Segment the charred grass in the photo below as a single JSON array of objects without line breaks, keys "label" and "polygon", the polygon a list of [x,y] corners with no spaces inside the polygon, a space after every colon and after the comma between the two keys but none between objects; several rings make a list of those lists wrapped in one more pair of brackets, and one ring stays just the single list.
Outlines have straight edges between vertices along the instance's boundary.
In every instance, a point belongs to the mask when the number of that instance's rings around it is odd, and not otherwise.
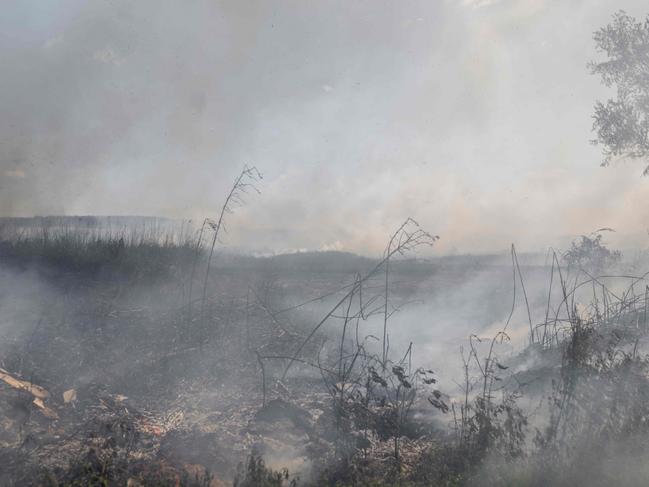
[{"label": "charred grass", "polygon": [[[0,382],[0,456],[3,485],[241,486],[318,485],[414,485],[611,485],[640,485],[645,478],[649,427],[649,362],[646,355],[647,287],[645,275],[595,276],[552,258],[547,307],[538,324],[528,312],[529,341],[519,355],[502,355],[500,347],[510,341],[508,321],[494,337],[470,336],[459,359],[465,365],[457,389],[442,390],[436,372],[412,366],[412,348],[391,351],[389,341],[393,302],[390,298],[398,254],[436,240],[409,220],[392,236],[382,260],[357,262],[359,271],[346,280],[330,278],[303,301],[322,303],[323,319],[286,302],[286,282],[300,282],[293,269],[288,281],[265,260],[226,260],[206,269],[205,254],[198,242],[155,241],[129,236],[35,235],[2,240],[0,258],[9,278],[35,280],[48,291],[36,290],[28,307],[12,311],[13,326],[5,333],[0,366],[17,379],[45,388],[50,393],[44,404],[57,415],[49,418],[33,402],[31,393]],[[513,250],[512,264],[517,306],[527,306],[523,275]],[[384,336],[364,336],[363,324],[372,318],[383,324]],[[16,301],[15,290],[6,288],[3,303]],[[332,337],[323,324],[338,330]]]}]

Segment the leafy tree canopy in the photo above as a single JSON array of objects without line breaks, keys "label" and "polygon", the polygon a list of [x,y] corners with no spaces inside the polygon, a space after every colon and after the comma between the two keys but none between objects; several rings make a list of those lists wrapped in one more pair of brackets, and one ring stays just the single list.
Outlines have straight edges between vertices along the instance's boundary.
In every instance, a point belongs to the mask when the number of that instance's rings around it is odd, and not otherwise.
[{"label": "leafy tree canopy", "polygon": [[563,254],[564,261],[570,266],[574,266],[595,275],[600,274],[621,261],[622,255],[619,250],[611,250],[604,245],[601,232],[613,230],[605,228],[596,231],[587,236],[583,235],[578,239],[572,242],[570,249]]},{"label": "leafy tree canopy", "polygon": [[[606,86],[616,88],[617,98],[604,102],[598,101],[595,106],[593,130],[598,134],[594,143],[601,145],[604,158],[603,165],[608,165],[613,158],[623,157],[636,159],[649,157],[649,16],[643,21],[638,21],[621,10],[613,16],[613,22],[593,33],[597,50],[605,54],[607,60],[588,63],[592,73],[599,75]],[[644,171],[645,175],[649,174],[649,164]]]}]

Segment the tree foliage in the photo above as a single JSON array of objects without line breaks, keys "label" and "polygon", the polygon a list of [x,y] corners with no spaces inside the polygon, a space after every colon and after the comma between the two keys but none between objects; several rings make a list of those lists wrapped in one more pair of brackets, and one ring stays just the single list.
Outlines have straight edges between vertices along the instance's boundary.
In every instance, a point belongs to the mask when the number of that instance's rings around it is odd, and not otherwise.
[{"label": "tree foliage", "polygon": [[[638,21],[621,10],[614,15],[612,22],[594,33],[594,39],[598,51],[605,54],[606,60],[589,64],[592,73],[600,76],[605,85],[616,89],[617,98],[603,102],[599,101],[595,104],[593,130],[598,134],[594,143],[601,145],[604,158],[603,165],[607,165],[615,158],[622,157],[635,159],[649,157],[649,16],[643,21]],[[649,164],[644,171],[645,175],[649,174]]]},{"label": "tree foliage", "polygon": [[570,249],[563,254],[563,259],[568,265],[577,267],[593,274],[599,274],[618,263],[621,259],[622,255],[619,250],[611,250],[604,245],[601,232],[610,229],[601,229],[587,236],[583,235],[578,239],[572,242]]}]

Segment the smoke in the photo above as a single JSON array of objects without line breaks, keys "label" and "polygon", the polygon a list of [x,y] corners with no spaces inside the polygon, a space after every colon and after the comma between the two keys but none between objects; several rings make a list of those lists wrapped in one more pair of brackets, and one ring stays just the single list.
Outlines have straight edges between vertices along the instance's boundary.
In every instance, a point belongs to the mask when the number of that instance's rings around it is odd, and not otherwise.
[{"label": "smoke", "polygon": [[[588,2],[413,2],[398,8],[387,2],[269,4],[265,2],[105,2],[92,4],[70,0],[52,7],[34,1],[9,3],[2,20],[0,103],[4,116],[0,124],[0,213],[7,216],[42,214],[141,214],[193,218],[213,214],[231,181],[245,162],[257,165],[266,176],[262,196],[233,218],[228,241],[232,246],[265,250],[340,248],[367,254],[380,253],[387,234],[408,214],[442,237],[440,253],[495,251],[514,241],[533,251],[602,226],[614,226],[629,245],[643,245],[644,212],[628,212],[629,205],[647,198],[635,165],[597,170],[598,148],[589,147],[591,106],[604,91],[584,66],[594,54],[590,34],[610,18],[610,3]],[[629,1],[615,7],[641,13],[642,2]]]}]

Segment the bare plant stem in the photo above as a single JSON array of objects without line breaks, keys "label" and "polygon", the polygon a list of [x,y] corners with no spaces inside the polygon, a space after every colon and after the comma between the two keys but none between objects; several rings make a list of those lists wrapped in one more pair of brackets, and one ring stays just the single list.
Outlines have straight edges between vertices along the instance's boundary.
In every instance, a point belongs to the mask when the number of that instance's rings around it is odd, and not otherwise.
[{"label": "bare plant stem", "polygon": [[394,235],[390,240],[386,251],[385,270],[385,286],[384,293],[385,291],[384,302],[384,317],[383,328],[382,351],[382,365],[383,369],[385,369],[387,358],[387,350],[386,346],[387,340],[388,307],[389,285],[389,263],[390,250],[394,237]]},{"label": "bare plant stem", "polygon": [[393,255],[406,253],[405,252],[421,245],[427,245],[431,246],[440,238],[420,229],[416,221],[409,217],[392,236],[391,242],[396,243],[395,247],[390,246],[388,251],[381,261],[371,270],[364,276],[357,280],[355,284],[326,314],[316,325],[302,342],[287,365],[282,376],[283,381],[291,367],[306,345],[324,324],[343,304],[351,296],[355,295],[357,291],[363,284],[377,273]]},{"label": "bare plant stem", "polygon": [[245,166],[235,181],[221,209],[218,220],[214,223],[210,224],[214,231],[209,253],[203,286],[203,291],[201,301],[200,316],[201,328],[204,328],[204,320],[205,304],[207,296],[207,290],[210,272],[215,246],[221,231],[224,226],[224,218],[226,213],[232,213],[232,204],[236,203],[243,204],[242,193],[245,193],[249,187],[258,192],[253,182],[255,182],[261,179],[261,175],[255,167]]}]

